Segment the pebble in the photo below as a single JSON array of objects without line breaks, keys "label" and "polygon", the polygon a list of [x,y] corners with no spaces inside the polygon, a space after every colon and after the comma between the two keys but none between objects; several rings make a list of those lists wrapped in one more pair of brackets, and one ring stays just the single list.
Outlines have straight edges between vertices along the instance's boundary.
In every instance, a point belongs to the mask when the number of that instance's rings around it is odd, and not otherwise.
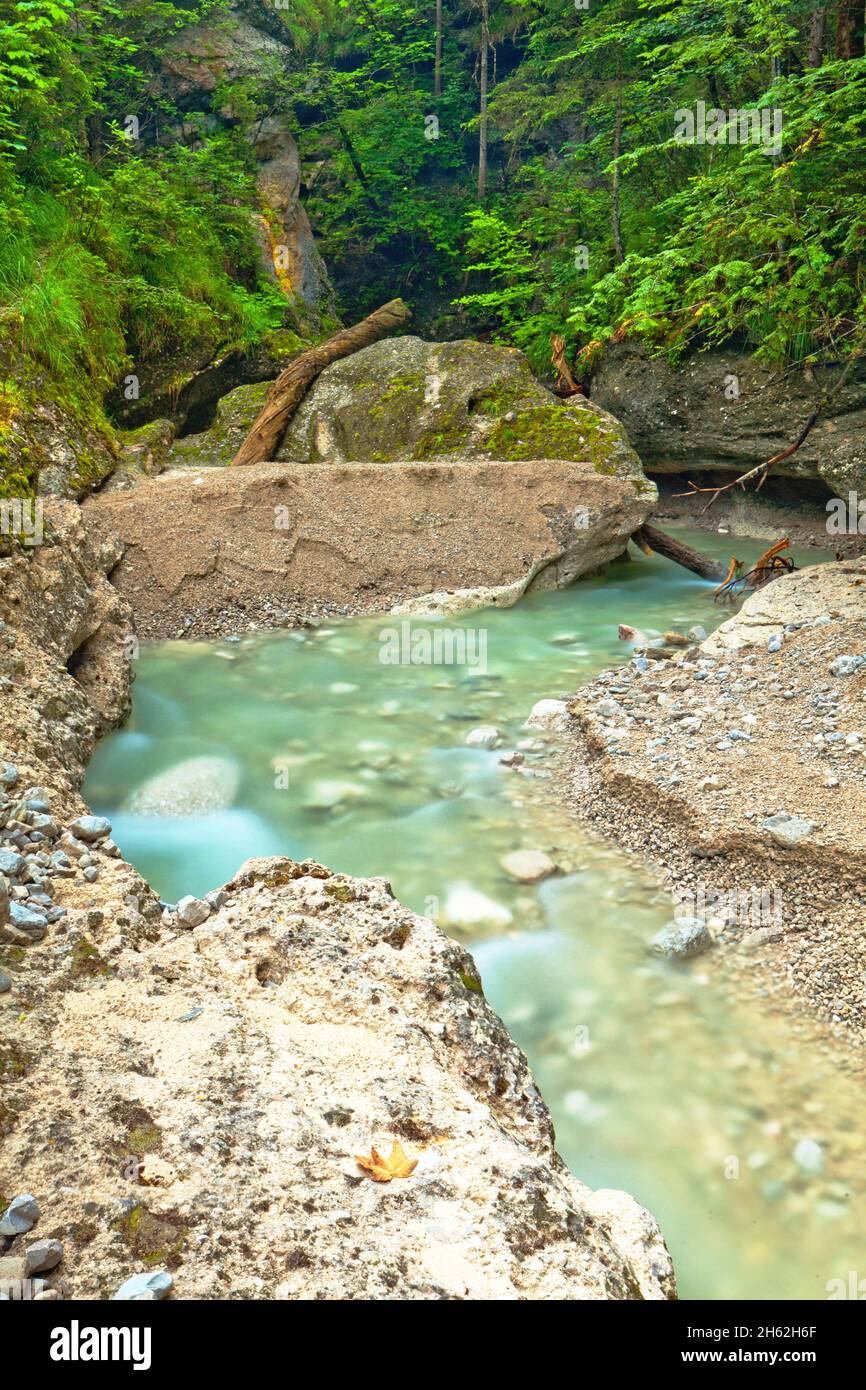
[{"label": "pebble", "polygon": [[41,1213],[38,1203],[31,1194],[23,1194],[14,1198],[10,1203],[0,1222],[0,1235],[13,1237],[28,1232],[40,1217]]},{"label": "pebble", "polygon": [[205,901],[198,899],[191,895],[186,895],[178,901],[176,910],[179,924],[189,928],[194,928],[202,924],[210,915],[210,905]]},{"label": "pebble", "polygon": [[157,1301],[165,1298],[173,1286],[173,1278],[167,1271],[155,1270],[134,1275],[125,1281],[113,1296],[113,1301]]},{"label": "pebble", "polygon": [[775,843],[784,848],[793,848],[813,832],[815,826],[809,821],[800,817],[792,816],[788,813],[783,811],[767,818],[760,822],[761,827],[769,832]]},{"label": "pebble", "polygon": [[107,818],[90,815],[84,815],[73,821],[69,828],[73,835],[88,843],[92,843],[110,834],[111,830],[111,823]]},{"label": "pebble", "polygon": [[830,663],[829,672],[835,677],[841,677],[853,674],[866,664],[866,656],[847,654],[842,654]]},{"label": "pebble", "polygon": [[704,919],[683,917],[676,920],[664,928],[653,937],[651,943],[655,953],[672,958],[687,959],[703,953],[713,945],[713,937]]},{"label": "pebble", "polygon": [[53,1239],[45,1239],[36,1242],[26,1248],[24,1258],[27,1268],[27,1277],[35,1273],[45,1272],[54,1268],[60,1263],[63,1257],[63,1247],[60,1241]]}]

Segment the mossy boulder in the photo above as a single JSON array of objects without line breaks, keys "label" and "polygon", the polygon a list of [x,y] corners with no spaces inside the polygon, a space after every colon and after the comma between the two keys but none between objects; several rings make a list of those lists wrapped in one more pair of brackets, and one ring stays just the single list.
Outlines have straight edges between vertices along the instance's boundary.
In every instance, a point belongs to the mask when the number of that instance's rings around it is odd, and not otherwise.
[{"label": "mossy boulder", "polygon": [[218,402],[214,421],[208,430],[201,433],[187,435],[175,441],[171,450],[169,463],[173,466],[211,467],[228,465],[258,416],[267,395],[270,382],[256,382],[236,387]]},{"label": "mossy boulder", "polygon": [[437,344],[413,336],[385,339],[327,368],[310,391],[291,424],[276,457],[297,463],[489,460],[523,461],[542,458],[592,463],[600,473],[643,480],[643,469],[619,422],[582,396],[561,401],[536,380],[524,355],[517,350],[466,340]]}]

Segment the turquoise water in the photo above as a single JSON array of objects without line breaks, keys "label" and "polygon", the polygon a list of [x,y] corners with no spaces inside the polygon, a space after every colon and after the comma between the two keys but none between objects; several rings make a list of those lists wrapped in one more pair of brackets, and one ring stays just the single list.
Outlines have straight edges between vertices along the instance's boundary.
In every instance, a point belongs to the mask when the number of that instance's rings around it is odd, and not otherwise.
[{"label": "turquoise water", "polygon": [[[142,649],[130,724],[102,742],[84,788],[94,810],[111,817],[119,845],[167,900],[202,892],[228,879],[246,856],[274,853],[313,858],[347,873],[387,876],[403,902],[433,918],[474,950],[488,997],[526,1051],[555,1119],[560,1150],[578,1175],[593,1186],[623,1186],[655,1211],[674,1253],[682,1297],[826,1297],[826,1283],[865,1266],[862,1091],[814,1042],[754,1002],[734,1004],[699,961],[680,968],[655,959],[646,942],[671,916],[671,902],[635,864],[556,808],[545,784],[548,742],[521,727],[536,700],[570,693],[604,667],[627,659],[631,649],[616,637],[621,621],[653,635],[670,627],[713,626],[727,614],[712,602],[712,586],[660,559],[641,557],[567,591],[530,596],[514,609],[411,622],[415,653],[447,630],[468,636],[467,664],[388,664],[381,659],[401,631],[399,620],[379,617],[212,643],[170,642]],[[561,873],[534,887],[513,882],[499,861],[513,849],[542,849],[556,861]],[[818,1141],[820,1171],[806,1171],[792,1154],[802,1139]],[[493,725],[502,741],[497,749],[466,746],[467,733]],[[501,765],[501,754],[523,743],[528,777]],[[692,543],[728,558],[731,539],[699,533]],[[765,547],[736,539],[736,554],[748,561]]]}]

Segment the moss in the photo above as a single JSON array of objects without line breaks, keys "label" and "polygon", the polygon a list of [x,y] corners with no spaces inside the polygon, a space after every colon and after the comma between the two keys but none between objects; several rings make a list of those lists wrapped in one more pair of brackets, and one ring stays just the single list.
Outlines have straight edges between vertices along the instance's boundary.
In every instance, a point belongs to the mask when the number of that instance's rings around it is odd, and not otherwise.
[{"label": "moss", "polygon": [[126,1157],[130,1154],[140,1157],[158,1150],[162,1142],[162,1133],[149,1111],[143,1106],[134,1102],[121,1101],[115,1104],[110,1111],[111,1116],[124,1130],[124,1136],[118,1147],[121,1156]]},{"label": "moss", "polygon": [[15,1044],[3,1043],[0,1047],[0,1082],[7,1083],[13,1082],[21,1079],[27,1075],[33,1059],[31,1055],[20,1050]]},{"label": "moss", "polygon": [[93,977],[106,976],[112,974],[112,967],[101,955],[93,943],[87,937],[83,937],[73,945],[71,956],[71,974],[75,977]]},{"label": "moss", "polygon": [[342,903],[346,903],[356,901],[358,896],[350,883],[345,881],[331,880],[325,884],[324,891],[327,895]]},{"label": "moss", "polygon": [[147,1269],[158,1266],[173,1270],[181,1263],[182,1254],[190,1229],[175,1210],[156,1216],[141,1205],[137,1205],[133,1210],[114,1223],[112,1229],[119,1232],[133,1254]]},{"label": "moss", "polygon": [[484,443],[484,450],[492,457],[517,461],[547,457],[579,460],[593,455],[596,471],[616,472],[615,463],[597,457],[604,437],[596,419],[587,412],[577,412],[555,405],[542,405],[528,408],[516,413],[512,422],[501,417]]},{"label": "moss", "polygon": [[465,988],[470,991],[478,994],[483,997],[484,992],[480,976],[476,970],[469,966],[465,966],[460,972],[460,979]]}]

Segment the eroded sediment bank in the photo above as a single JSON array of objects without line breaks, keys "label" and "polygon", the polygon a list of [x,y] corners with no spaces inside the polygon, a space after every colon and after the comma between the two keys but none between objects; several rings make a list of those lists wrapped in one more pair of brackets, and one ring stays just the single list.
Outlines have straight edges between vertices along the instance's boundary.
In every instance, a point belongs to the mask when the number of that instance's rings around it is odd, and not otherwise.
[{"label": "eroded sediment bank", "polygon": [[687,912],[710,919],[711,932],[732,968],[787,1008],[795,999],[839,1033],[861,1032],[866,1020],[863,992],[866,946],[861,899],[866,857],[866,561],[860,559],[818,566],[780,579],[748,598],[741,611],[704,640],[669,660],[639,660],[603,674],[579,692],[569,706],[563,774],[565,791],[574,810],[658,869]]}]

